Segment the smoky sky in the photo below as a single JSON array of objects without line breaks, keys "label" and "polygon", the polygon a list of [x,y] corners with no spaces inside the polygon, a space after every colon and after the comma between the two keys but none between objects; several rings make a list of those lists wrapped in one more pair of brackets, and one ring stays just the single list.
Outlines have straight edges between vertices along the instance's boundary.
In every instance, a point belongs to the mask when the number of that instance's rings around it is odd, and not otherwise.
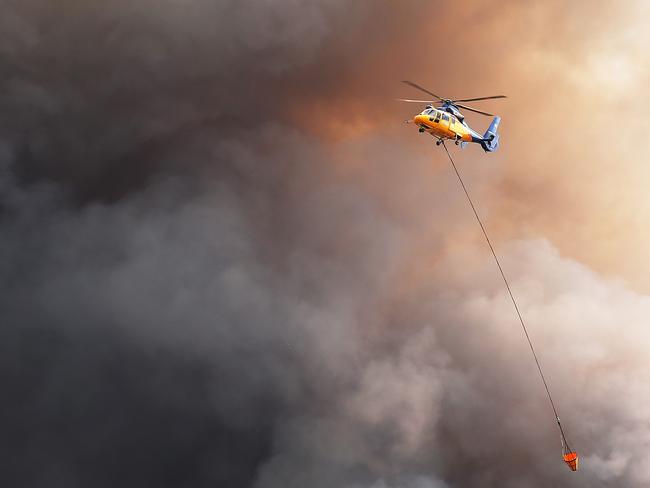
[{"label": "smoky sky", "polygon": [[[572,475],[560,461],[558,435],[529,353],[498,278],[447,168],[430,164],[433,149],[401,126],[408,112],[392,106],[384,112],[376,103],[422,63],[435,63],[411,50],[399,51],[410,35],[416,47],[422,36],[410,27],[421,15],[417,2],[278,1],[46,2],[3,2],[0,24],[0,254],[0,354],[2,386],[1,447],[3,487],[293,487],[396,488],[598,486],[644,486],[649,478],[646,462],[647,413],[639,409],[646,398],[649,299],[563,255],[544,235],[506,242],[499,247],[538,344],[570,436],[583,455],[585,470]],[[460,161],[479,197],[503,187],[499,156],[480,166],[478,150]],[[438,12],[439,20],[475,22],[478,37],[494,28],[493,20],[445,9]],[[388,124],[368,133],[366,117]],[[463,64],[452,53],[444,56],[459,73]],[[411,67],[409,74],[396,71],[397,59]],[[381,74],[374,88],[367,81]]]}]

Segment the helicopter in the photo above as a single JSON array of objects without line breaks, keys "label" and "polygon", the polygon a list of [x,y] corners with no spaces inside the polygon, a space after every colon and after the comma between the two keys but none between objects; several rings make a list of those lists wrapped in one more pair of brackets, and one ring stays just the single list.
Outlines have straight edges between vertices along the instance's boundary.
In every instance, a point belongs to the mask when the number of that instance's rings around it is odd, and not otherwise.
[{"label": "helicopter", "polygon": [[[485,152],[492,152],[497,150],[499,146],[499,135],[497,131],[501,118],[498,116],[463,105],[457,102],[466,102],[493,99],[508,98],[504,95],[501,95],[453,100],[442,98],[430,91],[410,81],[405,80],[404,83],[433,97],[434,100],[397,99],[404,102],[419,103],[427,103],[425,109],[414,117],[412,122],[418,126],[420,133],[427,132],[437,138],[436,145],[442,144],[445,139],[452,140],[463,149],[470,142],[479,143]],[[484,115],[494,117],[486,132],[482,136],[469,127],[465,120],[464,115],[460,112],[460,108]],[[442,103],[437,108],[432,105]]]}]

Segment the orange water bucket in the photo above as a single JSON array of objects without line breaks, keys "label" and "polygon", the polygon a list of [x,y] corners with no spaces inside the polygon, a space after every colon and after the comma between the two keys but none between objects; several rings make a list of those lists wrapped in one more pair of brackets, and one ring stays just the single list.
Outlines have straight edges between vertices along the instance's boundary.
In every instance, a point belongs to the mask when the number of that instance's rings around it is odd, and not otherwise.
[{"label": "orange water bucket", "polygon": [[578,467],[578,456],[577,452],[569,452],[562,455],[565,462],[572,471],[577,471]]}]

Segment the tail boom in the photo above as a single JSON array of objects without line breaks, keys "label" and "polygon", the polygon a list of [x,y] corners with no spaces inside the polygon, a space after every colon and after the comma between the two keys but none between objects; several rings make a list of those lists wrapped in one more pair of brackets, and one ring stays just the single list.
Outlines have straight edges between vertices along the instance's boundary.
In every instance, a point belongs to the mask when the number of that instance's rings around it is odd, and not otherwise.
[{"label": "tail boom", "polygon": [[499,146],[499,139],[498,128],[501,118],[498,116],[496,116],[488,128],[483,137],[480,141],[479,141],[485,152],[492,152],[497,150]]}]

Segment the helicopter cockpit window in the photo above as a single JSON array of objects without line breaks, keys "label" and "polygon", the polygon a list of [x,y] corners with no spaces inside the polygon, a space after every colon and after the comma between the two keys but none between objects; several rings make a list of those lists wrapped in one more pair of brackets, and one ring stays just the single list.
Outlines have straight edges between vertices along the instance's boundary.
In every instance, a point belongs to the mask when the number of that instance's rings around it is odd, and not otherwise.
[{"label": "helicopter cockpit window", "polygon": [[447,121],[449,120],[449,116],[447,114],[443,114],[442,116],[443,120]]}]

